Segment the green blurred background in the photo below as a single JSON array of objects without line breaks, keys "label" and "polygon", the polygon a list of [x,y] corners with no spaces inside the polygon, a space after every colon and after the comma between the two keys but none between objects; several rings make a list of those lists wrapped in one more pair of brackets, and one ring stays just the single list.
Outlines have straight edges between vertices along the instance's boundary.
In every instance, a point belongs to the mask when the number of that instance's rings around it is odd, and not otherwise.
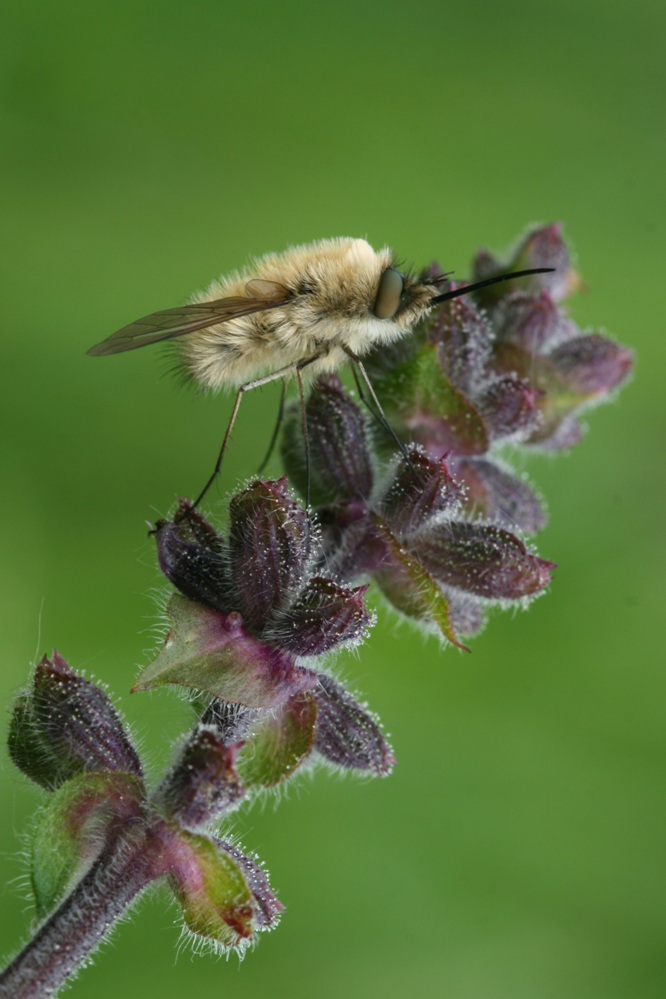
[{"label": "green blurred background", "polygon": [[[135,317],[182,301],[191,291],[256,254],[331,235],[363,235],[419,264],[437,258],[462,276],[479,244],[501,251],[532,221],[564,220],[588,289],[571,304],[577,322],[606,329],[638,351],[637,376],[620,400],[589,417],[591,434],[571,456],[526,465],[548,499],[552,522],[538,540],[539,552],[560,564],[551,592],[526,614],[497,614],[466,657],[384,619],[360,655],[338,661],[344,677],[381,713],[400,763],[390,780],[370,783],[317,776],[270,805],[236,817],[233,831],[265,860],[287,911],[281,925],[241,964],[176,954],[177,912],[162,894],[145,901],[68,993],[74,997],[221,995],[239,997],[405,997],[445,995],[451,999],[640,999],[666,995],[664,818],[663,467],[664,66],[665,6],[649,0],[473,3],[278,3],[39,0],[4,9],[1,64],[3,247],[1,574],[3,703],[10,704],[36,655],[54,647],[117,693],[157,775],[189,717],[182,703],[166,692],[130,697],[127,690],[154,643],[155,598],[164,592],[143,521],[167,512],[176,494],[193,494],[209,472],[230,407],[230,398],[201,398],[178,388],[159,349],[96,361],[84,350]],[[30,922],[20,849],[40,796],[3,760],[1,775],[1,952],[16,948]],[[247,401],[224,472],[226,489],[258,467],[278,393],[268,389]]]}]

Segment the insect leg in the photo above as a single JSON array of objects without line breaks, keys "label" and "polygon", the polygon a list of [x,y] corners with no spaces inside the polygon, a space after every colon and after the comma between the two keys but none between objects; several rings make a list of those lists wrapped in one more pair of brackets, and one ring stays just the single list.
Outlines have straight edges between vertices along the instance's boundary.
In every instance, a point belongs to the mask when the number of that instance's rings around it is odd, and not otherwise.
[{"label": "insect leg", "polygon": [[302,376],[301,371],[301,366],[297,366],[296,373],[300,401],[301,417],[305,456],[306,486],[306,509],[310,504],[310,458],[309,439],[307,423],[306,407]]},{"label": "insect leg", "polygon": [[[285,379],[290,375],[295,373],[299,381],[299,390],[301,394],[302,405],[304,414],[304,398],[300,373],[306,367],[322,357],[321,353],[304,360],[295,365],[280,369],[271,374],[241,385],[237,393],[229,422],[227,426],[214,469],[199,495],[189,509],[190,512],[196,509],[216,479],[220,471],[224,457],[238,413],[243,396],[247,392],[273,382],[279,379]],[[306,429],[304,422],[304,434]]]},{"label": "insect leg", "polygon": [[277,418],[267,452],[263,460],[257,470],[257,474],[261,474],[270,460],[278,438],[284,415],[287,386],[287,380],[285,376],[282,383],[280,399]]},{"label": "insect leg", "polygon": [[237,393],[229,422],[227,426],[214,469],[212,473],[197,498],[189,509],[193,510],[197,508],[219,474],[225,454],[244,394],[249,391],[260,387],[282,378],[294,372],[294,366],[278,370],[271,374],[241,385]]},{"label": "insect leg", "polygon": [[[402,456],[419,484],[423,485],[422,480],[412,462],[405,444],[398,436],[392,427],[386,416],[368,375],[360,359],[349,349],[343,348],[352,361],[352,370],[359,394],[360,399],[372,415],[390,435],[396,444]],[[359,371],[370,394],[374,407],[369,404],[358,376]]]}]

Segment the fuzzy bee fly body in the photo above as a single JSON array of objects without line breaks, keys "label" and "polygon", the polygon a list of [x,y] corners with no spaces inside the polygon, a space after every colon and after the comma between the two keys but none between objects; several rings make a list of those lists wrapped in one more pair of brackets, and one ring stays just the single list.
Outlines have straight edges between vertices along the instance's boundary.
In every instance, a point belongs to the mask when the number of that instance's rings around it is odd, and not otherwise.
[{"label": "fuzzy bee fly body", "polygon": [[157,342],[178,339],[177,349],[183,370],[204,389],[215,391],[227,386],[239,389],[215,470],[196,502],[196,506],[218,473],[243,392],[295,373],[302,396],[301,372],[306,369],[311,376],[332,371],[351,360],[360,371],[378,413],[384,416],[360,359],[374,348],[407,335],[436,304],[499,281],[537,271],[532,270],[497,276],[469,286],[442,293],[439,286],[447,278],[421,279],[400,272],[388,247],[375,251],[365,239],[338,238],[292,247],[282,253],[266,255],[241,272],[217,280],[182,307],[155,312],[124,327],[87,352],[93,356],[119,353]]},{"label": "fuzzy bee fly body", "polygon": [[212,390],[242,384],[265,372],[296,367],[300,362],[311,359],[310,374],[333,370],[346,361],[348,352],[361,356],[377,345],[406,335],[430,309],[439,292],[436,282],[421,282],[396,270],[390,249],[375,250],[363,239],[340,238],[290,248],[283,253],[266,255],[241,273],[217,280],[184,307],[156,312],[118,331],[88,352],[94,356],[117,353],[159,341],[183,337],[179,347],[180,358],[187,373],[204,388]]}]

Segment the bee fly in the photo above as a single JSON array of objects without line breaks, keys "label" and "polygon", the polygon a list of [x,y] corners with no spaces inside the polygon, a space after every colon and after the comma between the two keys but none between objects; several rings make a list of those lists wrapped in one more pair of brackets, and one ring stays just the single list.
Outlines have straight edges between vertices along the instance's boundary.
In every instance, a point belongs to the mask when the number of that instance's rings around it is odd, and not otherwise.
[{"label": "bee fly", "polygon": [[185,306],[154,312],[124,327],[88,351],[91,356],[114,354],[178,337],[177,352],[184,371],[204,389],[214,391],[227,387],[237,388],[236,398],[213,472],[193,505],[198,505],[218,475],[244,392],[293,375],[298,380],[307,457],[307,437],[302,372],[314,376],[335,370],[348,361],[363,379],[378,416],[393,435],[408,461],[404,446],[391,430],[360,358],[374,348],[406,336],[437,304],[501,281],[550,270],[544,267],[496,276],[462,288],[441,292],[439,285],[448,278],[421,279],[399,270],[388,247],[375,251],[364,239],[336,238],[290,248],[280,254],[265,255],[243,271],[215,281]]}]

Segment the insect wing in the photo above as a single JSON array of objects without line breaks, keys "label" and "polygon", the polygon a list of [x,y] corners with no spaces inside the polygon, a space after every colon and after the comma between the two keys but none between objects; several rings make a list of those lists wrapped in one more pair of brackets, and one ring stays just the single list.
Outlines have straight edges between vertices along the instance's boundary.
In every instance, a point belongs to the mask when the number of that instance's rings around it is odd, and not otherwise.
[{"label": "insect wing", "polygon": [[[271,295],[265,295],[267,288],[263,289],[265,296],[248,298],[240,296],[225,298],[203,303],[196,303],[153,313],[136,321],[121,329],[87,351],[89,356],[101,356],[119,353],[180,336],[243,316],[278,307],[286,304],[293,298],[286,288],[272,283]],[[266,285],[270,282],[260,282]]]},{"label": "insect wing", "polygon": [[290,297],[290,293],[285,286],[277,282],[266,279],[250,279],[245,286],[245,293],[250,299],[257,300],[273,300],[283,302]]}]

